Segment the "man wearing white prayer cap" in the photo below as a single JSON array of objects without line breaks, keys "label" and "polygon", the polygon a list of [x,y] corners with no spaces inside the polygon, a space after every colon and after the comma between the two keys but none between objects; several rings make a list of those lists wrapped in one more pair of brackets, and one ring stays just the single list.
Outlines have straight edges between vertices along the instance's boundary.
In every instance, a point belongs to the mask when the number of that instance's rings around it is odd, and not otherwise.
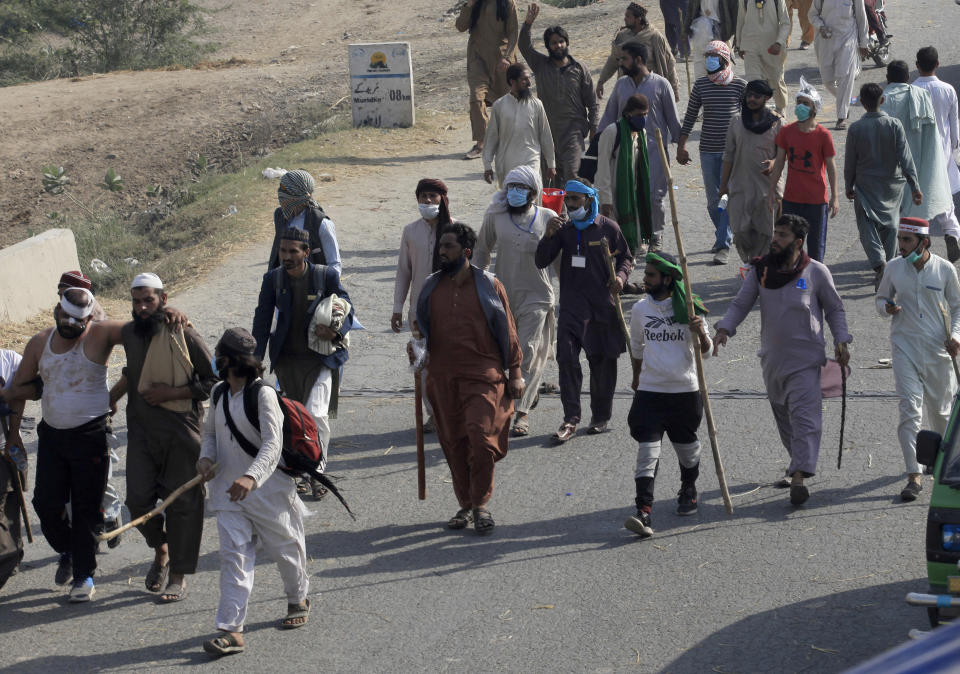
[{"label": "man wearing white prayer cap", "polygon": [[[110,391],[111,407],[125,394],[129,397],[126,408],[128,437],[126,472],[126,503],[133,519],[144,515],[175,489],[195,475],[201,447],[202,404],[218,379],[213,369],[211,354],[198,333],[190,326],[170,326],[165,323],[166,294],[161,280],[155,273],[140,273],[131,282],[133,320],[122,327],[122,341],[127,361],[122,377]],[[203,522],[203,492],[199,486],[188,491],[170,505],[162,516],[154,517],[137,528],[156,555],[145,579],[145,588],[151,592],[160,592],[158,603],[173,603],[186,597],[185,575],[196,573]]]},{"label": "man wearing white prayer cap", "polygon": [[[121,342],[122,321],[93,321],[94,295],[88,288],[70,287],[65,289],[53,311],[56,326],[39,331],[28,343],[12,385],[0,393],[6,401],[34,399],[40,395],[42,378],[42,419],[37,428],[38,440],[37,465],[33,502],[45,539],[60,556],[54,580],[60,586],[72,581],[69,602],[88,602],[94,594],[93,578],[96,568],[96,537],[92,534],[102,526],[101,502],[106,484],[109,461],[106,427],[110,398],[106,383],[107,361],[114,346]],[[185,316],[170,310],[168,320],[185,322]],[[19,433],[19,418],[13,418],[10,433]],[[71,505],[71,519],[64,518],[63,514],[68,501]]]}]

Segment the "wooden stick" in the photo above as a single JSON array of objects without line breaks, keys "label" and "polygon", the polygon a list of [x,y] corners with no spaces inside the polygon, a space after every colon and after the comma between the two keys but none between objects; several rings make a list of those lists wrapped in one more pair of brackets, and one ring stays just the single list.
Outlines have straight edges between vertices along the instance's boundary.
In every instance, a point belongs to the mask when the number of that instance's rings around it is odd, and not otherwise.
[{"label": "wooden stick", "polygon": [[[688,98],[690,97],[692,88],[691,81],[691,76],[689,60],[690,52],[690,46],[688,37],[685,35],[681,38],[687,42],[687,47],[684,58],[688,93]],[[681,17],[682,25],[685,25],[685,13],[681,11]]]},{"label": "wooden stick", "polygon": [[422,407],[422,393],[421,370],[414,371],[415,383],[415,413],[416,427],[417,461],[418,500],[426,500],[425,467],[424,436],[424,427]]},{"label": "wooden stick", "polygon": [[[694,349],[698,379],[716,471],[726,511],[729,515],[733,513],[733,508],[726,482],[725,474],[719,450],[716,429],[710,404],[701,351],[698,347]],[[674,190],[674,185],[660,129],[656,128],[656,136],[663,169],[666,173],[669,198],[678,256],[686,286],[686,301],[688,315],[694,316],[693,290],[679,225]]]},{"label": "wooden stick", "polygon": [[[20,471],[11,457],[5,455],[4,457],[7,461],[12,474],[12,478],[15,483],[20,512],[24,523],[29,544],[33,542],[32,528],[29,519],[20,476]],[[6,416],[0,416],[0,425],[4,439],[8,439],[9,431],[8,420]],[[25,453],[25,447],[19,449]]]},{"label": "wooden stick", "polygon": [[841,365],[842,393],[842,404],[841,413],[840,434],[839,447],[837,467],[839,471],[841,467],[843,451],[843,445],[845,429],[845,424],[847,400],[847,375],[846,366]]},{"label": "wooden stick", "polygon": [[[164,501],[149,512],[142,516],[135,519],[112,531],[97,535],[97,541],[107,541],[118,536],[126,531],[142,524],[152,518],[160,514],[174,501],[187,491],[202,483],[202,476],[198,474],[193,478],[174,490]],[[216,463],[211,467],[212,472],[216,470],[220,464]]]},{"label": "wooden stick", "polygon": [[[625,319],[622,308],[622,304],[618,295],[614,295],[613,297],[621,331],[624,335],[629,355],[633,359],[630,334]],[[608,242],[605,237],[601,239],[601,244],[604,255],[607,261],[611,282],[616,278],[616,271],[614,261],[614,255],[610,250]]]}]

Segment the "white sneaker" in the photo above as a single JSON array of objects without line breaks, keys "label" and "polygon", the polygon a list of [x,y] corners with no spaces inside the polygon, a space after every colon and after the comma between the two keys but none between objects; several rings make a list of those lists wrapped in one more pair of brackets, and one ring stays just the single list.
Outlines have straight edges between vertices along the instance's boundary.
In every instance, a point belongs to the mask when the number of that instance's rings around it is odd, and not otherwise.
[{"label": "white sneaker", "polygon": [[69,593],[69,597],[68,601],[71,603],[81,603],[90,601],[95,592],[94,584],[90,576],[80,581],[75,581]]}]

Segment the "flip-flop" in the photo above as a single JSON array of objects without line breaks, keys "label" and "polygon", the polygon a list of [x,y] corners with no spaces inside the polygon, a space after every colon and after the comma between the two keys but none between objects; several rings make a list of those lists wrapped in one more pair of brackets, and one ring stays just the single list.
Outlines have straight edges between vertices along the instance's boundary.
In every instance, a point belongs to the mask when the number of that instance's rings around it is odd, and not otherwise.
[{"label": "flip-flop", "polygon": [[162,604],[177,603],[186,597],[186,587],[182,584],[176,584],[170,583],[166,588],[157,598],[157,603]]},{"label": "flip-flop", "polygon": [[148,591],[154,593],[158,592],[163,588],[167,578],[169,570],[169,562],[161,566],[155,559],[145,577],[145,586]]},{"label": "flip-flop", "polygon": [[209,654],[219,657],[227,655],[242,653],[245,649],[245,645],[238,643],[235,637],[228,633],[222,636],[203,642],[203,650]]},{"label": "flip-flop", "polygon": [[[281,620],[279,625],[281,629],[294,629],[302,627],[307,624],[310,610],[310,602],[308,598],[305,601],[306,607],[296,604],[288,604],[288,614]],[[291,623],[287,621],[303,617],[303,621],[299,623]]]}]

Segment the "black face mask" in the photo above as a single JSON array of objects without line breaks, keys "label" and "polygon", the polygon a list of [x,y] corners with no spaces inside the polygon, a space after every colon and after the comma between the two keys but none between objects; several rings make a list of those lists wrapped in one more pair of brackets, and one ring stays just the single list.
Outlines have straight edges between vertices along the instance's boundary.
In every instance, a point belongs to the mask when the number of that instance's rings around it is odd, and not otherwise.
[{"label": "black face mask", "polygon": [[632,129],[638,132],[643,131],[645,128],[646,115],[641,115],[639,114],[628,117],[628,121]]},{"label": "black face mask", "polygon": [[214,366],[216,369],[218,376],[222,379],[226,379],[228,374],[228,370],[231,364],[231,359],[225,355],[215,357],[214,362]]},{"label": "black face mask", "polygon": [[145,319],[140,316],[135,312],[132,312],[134,333],[141,337],[151,337],[157,334],[160,330],[165,321],[165,315],[162,306]]},{"label": "black face mask", "polygon": [[466,261],[466,257],[461,253],[458,259],[450,260],[440,260],[440,271],[453,276],[461,269]]}]

